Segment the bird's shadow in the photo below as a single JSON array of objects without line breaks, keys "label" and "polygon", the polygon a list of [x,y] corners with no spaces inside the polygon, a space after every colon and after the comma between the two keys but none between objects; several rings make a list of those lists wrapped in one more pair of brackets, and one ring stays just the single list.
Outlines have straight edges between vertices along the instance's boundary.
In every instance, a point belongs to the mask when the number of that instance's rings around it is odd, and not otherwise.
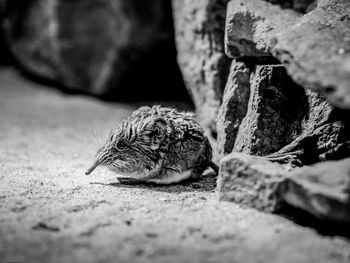
[{"label": "bird's shadow", "polygon": [[132,178],[123,177],[119,178],[117,182],[106,183],[98,182],[91,182],[90,184],[98,185],[102,185],[111,187],[128,188],[149,189],[151,190],[172,193],[170,192],[210,192],[215,190],[217,177],[213,171],[205,173],[199,178],[195,180],[186,180],[182,182],[174,184],[163,185],[147,182],[142,181]]}]

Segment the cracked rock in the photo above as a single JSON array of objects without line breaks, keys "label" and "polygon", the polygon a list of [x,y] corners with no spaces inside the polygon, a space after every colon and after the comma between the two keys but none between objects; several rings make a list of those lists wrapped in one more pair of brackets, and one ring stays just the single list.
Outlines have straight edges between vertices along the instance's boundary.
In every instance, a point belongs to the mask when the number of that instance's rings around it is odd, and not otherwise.
[{"label": "cracked rock", "polygon": [[219,199],[223,201],[232,201],[245,206],[251,207],[268,212],[272,212],[279,209],[282,201],[278,192],[278,187],[284,179],[284,174],[287,172],[286,168],[280,165],[266,160],[260,157],[255,157],[240,153],[231,153],[222,159],[220,166],[220,170],[217,185]]},{"label": "cracked rock", "polygon": [[234,58],[245,56],[270,56],[270,41],[278,31],[283,30],[293,24],[300,15],[299,13],[289,9],[283,9],[279,6],[264,1],[256,0],[233,0],[228,3],[227,8],[225,39],[225,51],[228,56]]},{"label": "cracked rock", "polygon": [[241,124],[235,141],[234,150],[248,154],[262,156],[275,152],[295,139],[301,129],[300,123],[304,113],[300,111],[306,103],[306,97],[303,89],[292,81],[290,79],[286,73],[284,67],[280,65],[258,65],[251,82],[250,96],[247,113]]},{"label": "cracked rock", "polygon": [[[264,156],[273,153],[295,140],[304,130],[308,130],[314,128],[315,123],[322,122],[328,112],[329,107],[323,103],[313,93],[309,96],[305,93],[304,89],[293,82],[286,73],[284,67],[280,65],[258,65],[253,72],[242,62],[234,62],[233,60],[230,73],[223,97],[223,102],[220,109],[217,128],[218,132],[218,153],[219,158],[233,151],[242,152],[248,154]],[[313,108],[309,108],[310,104]]]},{"label": "cracked rock", "polygon": [[251,71],[245,63],[233,60],[231,66],[229,75],[224,92],[221,106],[218,115],[217,126],[218,138],[217,136],[218,143],[217,147],[218,151],[217,161],[227,154],[232,152],[235,142],[240,125],[247,113],[250,94],[250,79]]},{"label": "cracked rock", "polygon": [[332,161],[319,163],[311,166],[296,169],[291,172],[286,180],[280,186],[281,197],[288,203],[296,207],[303,209],[321,219],[350,223],[350,158],[339,161]]},{"label": "cracked rock", "polygon": [[317,8],[303,16],[298,13],[288,9],[282,10],[280,6],[257,0],[231,0],[228,5],[227,12],[225,46],[227,55],[233,58],[244,56],[265,56],[272,55],[283,63],[293,80],[304,87],[317,91],[333,104],[342,108],[350,108],[350,17],[350,2],[343,0],[331,0],[319,1]]},{"label": "cracked rock", "polygon": [[265,157],[272,161],[275,161],[281,163],[290,163],[293,165],[299,166],[313,164],[321,161],[336,160],[349,157],[350,155],[350,129],[349,125],[341,121],[336,121],[321,125],[310,133],[303,134],[294,141],[277,152]]}]

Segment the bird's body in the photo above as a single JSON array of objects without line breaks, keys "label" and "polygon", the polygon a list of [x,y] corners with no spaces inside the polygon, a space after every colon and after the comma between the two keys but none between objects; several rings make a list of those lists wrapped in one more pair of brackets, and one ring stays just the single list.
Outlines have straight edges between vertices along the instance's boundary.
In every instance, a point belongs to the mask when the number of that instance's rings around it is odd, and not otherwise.
[{"label": "bird's body", "polygon": [[104,146],[98,151],[95,163],[87,172],[87,174],[91,173],[94,168],[99,165],[105,165],[115,172],[140,181],[161,184],[165,184],[176,183],[188,179],[193,179],[199,177],[207,167],[211,164],[212,150],[208,140],[199,124],[195,121],[193,113],[179,112],[174,109],[157,106],[152,107],[141,107],[130,116],[121,122],[111,134]]}]

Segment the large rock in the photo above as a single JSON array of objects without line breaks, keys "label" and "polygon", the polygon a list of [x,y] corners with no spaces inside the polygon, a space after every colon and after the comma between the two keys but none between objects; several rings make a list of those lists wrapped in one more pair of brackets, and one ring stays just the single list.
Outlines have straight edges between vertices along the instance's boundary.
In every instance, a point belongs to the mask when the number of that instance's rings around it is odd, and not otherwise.
[{"label": "large rock", "polygon": [[310,90],[305,90],[293,82],[286,73],[284,67],[280,65],[257,65],[253,71],[246,63],[233,61],[230,73],[223,97],[223,102],[220,109],[217,126],[218,134],[218,140],[216,162],[233,151],[254,155],[266,156],[269,160],[284,163],[288,163],[294,166],[309,165],[320,161],[331,160],[336,160],[350,156],[350,126],[348,118],[349,111],[341,110],[333,107],[317,93]]},{"label": "large rock", "polygon": [[[4,27],[8,44],[12,52],[24,70],[36,76],[55,81],[68,89],[77,90],[99,95],[113,92],[119,95],[123,92],[121,85],[126,78],[135,79],[133,73],[138,74],[145,71],[149,73],[164,72],[164,64],[171,66],[167,70],[174,70],[167,76],[176,75],[176,66],[175,48],[173,44],[164,44],[173,42],[171,12],[171,1],[155,0],[147,1],[133,0],[129,1],[95,0],[78,0],[74,1],[60,0],[32,0],[28,1],[8,0],[5,5],[4,20]],[[139,73],[139,62],[148,56],[147,65]],[[141,92],[146,88],[147,80],[143,79],[141,87],[134,93]],[[153,74],[154,82],[161,77]],[[157,50],[162,50],[165,54],[159,54]],[[161,64],[157,55],[163,59]],[[173,61],[173,65],[168,61]]]},{"label": "large rock", "polygon": [[265,155],[273,153],[279,150],[295,140],[299,136],[313,131],[316,127],[329,121],[330,115],[335,112],[330,105],[316,93],[310,91],[306,91],[291,80],[282,65],[257,65],[253,71],[248,67],[246,63],[233,61],[230,73],[223,97],[223,102],[219,112],[217,125],[218,135],[218,159],[233,151],[243,152],[247,154],[258,155]]},{"label": "large rock", "polygon": [[304,87],[313,89],[321,93],[333,104],[344,108],[350,108],[350,52],[348,48],[350,44],[350,2],[343,0],[331,0],[319,2],[318,7],[302,17],[297,13],[291,10],[282,10],[280,6],[257,0],[233,0],[228,3],[226,26],[226,53],[233,58],[244,56],[265,56],[271,54],[283,63],[289,74],[296,82]]},{"label": "large rock", "polygon": [[294,141],[277,152],[265,157],[272,161],[276,161],[282,163],[291,163],[299,166],[313,164],[322,161],[333,160],[337,160],[349,157],[350,155],[350,127],[348,122],[338,121],[325,123],[311,132],[303,134]]},{"label": "large rock", "polygon": [[276,32],[284,30],[294,23],[301,14],[289,9],[283,9],[278,5],[274,5],[265,1],[255,0],[233,0],[228,3],[227,10],[225,40],[225,48],[226,54],[230,57],[235,58],[243,56],[271,56],[270,49],[271,47],[270,42],[271,38],[275,36]]},{"label": "large rock", "polygon": [[255,208],[263,211],[270,212],[278,210],[281,205],[281,199],[278,192],[278,187],[284,179],[286,172],[286,168],[278,164],[273,163],[262,158],[239,153],[231,153],[222,159],[220,166],[220,170],[217,183],[217,187],[219,199],[223,201],[232,201],[242,205]]},{"label": "large rock", "polygon": [[306,104],[306,98],[304,90],[293,82],[287,75],[283,66],[279,65],[258,65],[255,70],[254,76],[251,81],[250,96],[247,113],[240,126],[237,135],[234,146],[234,151],[242,152],[247,154],[263,156],[277,151],[294,140],[300,134],[301,128],[301,121],[303,117],[303,110]]},{"label": "large rock", "polygon": [[225,201],[232,201],[245,206],[252,207],[267,212],[275,212],[280,210],[285,202],[297,208],[304,210],[318,218],[324,220],[347,223],[350,223],[350,158],[339,161],[332,161],[319,163],[311,166],[307,166],[289,171],[289,168],[269,161],[264,158],[251,156],[239,153],[231,153],[222,159],[217,184],[217,190],[220,200]]},{"label": "large rock", "polygon": [[221,106],[218,114],[217,125],[217,156],[214,156],[215,160],[218,161],[227,154],[232,152],[242,120],[246,117],[250,95],[250,84],[251,70],[245,63],[232,60],[231,66],[229,75],[224,92]]},{"label": "large rock", "polygon": [[194,102],[199,121],[208,133],[209,137],[213,143],[216,138],[216,119],[223,93],[230,64],[224,52],[224,35],[226,7],[228,0],[172,0],[173,6],[176,44],[178,53],[178,60],[185,82]]},{"label": "large rock", "polygon": [[288,203],[296,207],[303,209],[317,217],[323,219],[350,223],[350,158],[339,161],[324,162],[308,167],[299,168],[289,173],[288,179],[281,183],[279,190],[283,199]]}]

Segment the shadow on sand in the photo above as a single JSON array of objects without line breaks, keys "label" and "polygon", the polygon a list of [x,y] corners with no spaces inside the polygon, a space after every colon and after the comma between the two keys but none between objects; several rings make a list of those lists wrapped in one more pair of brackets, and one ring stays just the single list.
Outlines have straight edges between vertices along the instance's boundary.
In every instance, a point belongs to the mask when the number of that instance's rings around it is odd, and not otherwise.
[{"label": "shadow on sand", "polygon": [[208,172],[196,180],[187,180],[177,184],[164,185],[160,185],[152,183],[148,183],[139,181],[132,178],[118,178],[117,182],[108,183],[92,182],[89,184],[96,184],[108,186],[113,187],[126,188],[130,188],[147,189],[155,191],[171,193],[174,192],[210,192],[215,190],[216,186],[216,174],[212,172]]}]

